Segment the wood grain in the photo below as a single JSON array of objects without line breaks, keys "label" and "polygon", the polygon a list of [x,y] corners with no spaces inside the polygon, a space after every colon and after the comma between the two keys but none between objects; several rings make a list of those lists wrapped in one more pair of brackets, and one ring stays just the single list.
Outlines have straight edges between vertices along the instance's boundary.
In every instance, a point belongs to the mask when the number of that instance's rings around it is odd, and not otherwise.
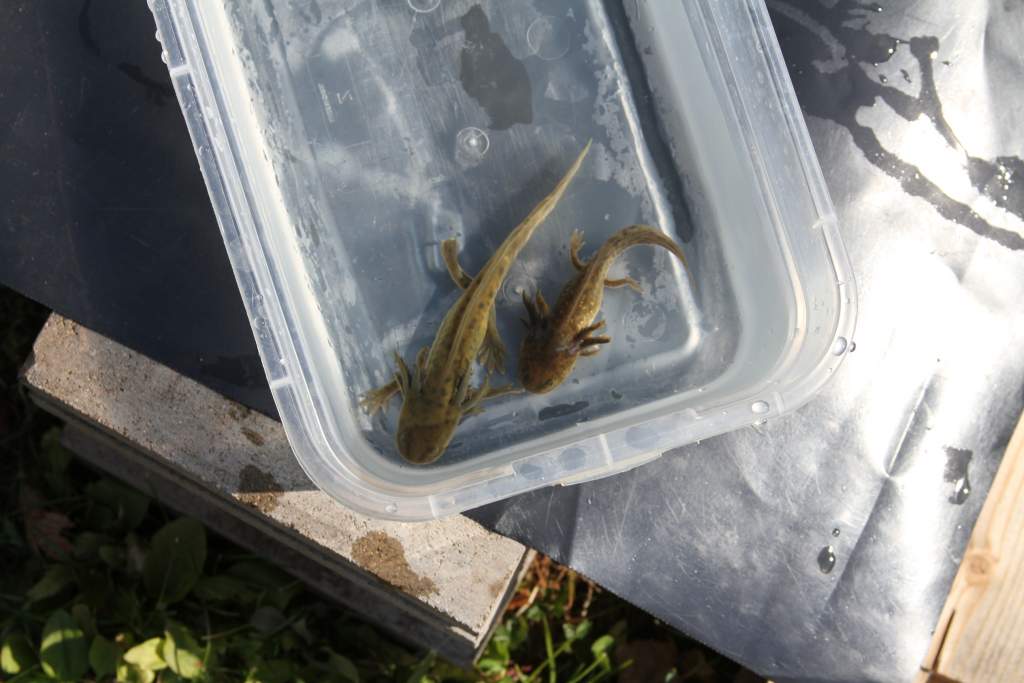
[{"label": "wood grain", "polygon": [[936,634],[917,681],[933,683],[952,681],[964,683],[1024,680],[1024,534],[1024,417],[1015,430],[975,527],[936,629]]}]

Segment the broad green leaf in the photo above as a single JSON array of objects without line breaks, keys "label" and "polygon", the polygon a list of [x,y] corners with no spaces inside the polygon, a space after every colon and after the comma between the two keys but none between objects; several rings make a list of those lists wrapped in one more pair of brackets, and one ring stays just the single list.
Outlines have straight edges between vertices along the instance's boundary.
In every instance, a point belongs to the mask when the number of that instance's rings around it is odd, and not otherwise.
[{"label": "broad green leaf", "polygon": [[73,541],[75,558],[90,560],[96,557],[98,548],[110,539],[107,536],[97,533],[89,531],[84,531],[76,536]]},{"label": "broad green leaf", "polygon": [[245,634],[240,634],[225,645],[229,647],[231,655],[240,661],[250,665],[261,660],[261,651],[263,648],[264,642],[262,638]]},{"label": "broad green leaf", "polygon": [[77,680],[88,670],[88,643],[82,630],[67,611],[60,609],[53,612],[43,627],[40,651],[40,659],[44,672],[51,677],[62,681]]},{"label": "broad green leaf", "polygon": [[490,658],[482,658],[477,663],[477,667],[481,674],[489,677],[493,677],[502,674],[506,671],[506,664],[498,659]]},{"label": "broad green leaf", "polygon": [[308,645],[313,643],[316,638],[313,635],[308,626],[306,618],[301,618],[291,624],[291,630],[295,633]]},{"label": "broad green leaf", "polygon": [[516,650],[527,641],[529,634],[529,624],[525,618],[521,617],[517,617],[509,623],[509,650],[512,651]]},{"label": "broad green leaf", "polygon": [[94,612],[103,611],[111,604],[112,597],[124,592],[124,585],[115,587],[110,573],[99,567],[78,567],[75,572],[79,590],[78,600],[88,605]]},{"label": "broad green leaf", "polygon": [[149,552],[146,557],[143,572],[143,577],[148,591],[164,604],[173,603],[187,596],[201,575],[206,555],[206,544],[205,531],[201,523],[191,518],[181,518],[167,524],[154,535]]},{"label": "broad green leaf", "polygon": [[167,667],[167,663],[160,657],[160,652],[163,639],[159,637],[155,637],[147,640],[131,648],[123,654],[124,661],[136,667],[142,671],[158,671]]},{"label": "broad green leaf", "polygon": [[116,645],[102,635],[95,635],[89,650],[89,662],[97,680],[116,673],[119,664],[120,652]]},{"label": "broad green leaf", "polygon": [[96,635],[96,629],[95,620],[89,607],[81,602],[73,606],[71,610],[71,614],[82,630],[87,639]]},{"label": "broad green leaf", "polygon": [[258,632],[265,636],[269,635],[275,632],[285,625],[286,619],[283,613],[275,607],[271,606],[264,606],[256,609],[250,619],[250,625]]},{"label": "broad green leaf", "polygon": [[36,664],[37,660],[35,650],[23,634],[12,634],[7,636],[0,648],[0,668],[5,674],[15,675],[27,670]]},{"label": "broad green leaf", "polygon": [[509,662],[510,654],[510,647],[511,636],[507,624],[500,624],[495,630],[487,647],[487,651],[503,663]]},{"label": "broad green leaf", "polygon": [[250,560],[236,563],[227,570],[228,574],[245,582],[269,589],[281,588],[294,582],[293,578],[282,571],[262,561]]},{"label": "broad green leaf", "polygon": [[161,652],[162,658],[173,672],[182,678],[190,680],[199,677],[203,670],[202,650],[188,631],[183,626],[173,625],[166,630]]},{"label": "broad green leaf", "polygon": [[359,683],[360,680],[358,670],[352,661],[348,658],[329,650],[328,661],[328,665],[332,673],[339,675],[341,679],[349,683]]},{"label": "broad green leaf", "polygon": [[144,670],[132,664],[123,662],[117,667],[116,680],[120,683],[154,683],[157,674],[151,670]]},{"label": "broad green leaf", "polygon": [[85,488],[86,496],[114,511],[116,526],[120,531],[130,531],[136,528],[145,517],[149,503],[148,497],[129,487],[109,479],[103,479],[89,485]]},{"label": "broad green leaf", "polygon": [[225,575],[217,575],[200,578],[194,589],[195,596],[202,600],[210,602],[222,602],[235,600],[249,591],[247,585],[239,579]]},{"label": "broad green leaf", "polygon": [[53,564],[47,570],[43,577],[26,592],[25,596],[28,603],[38,602],[57,595],[74,583],[75,579],[74,572],[69,566],[61,564]]},{"label": "broad green leaf", "polygon": [[120,568],[124,566],[125,562],[125,554],[124,549],[119,546],[111,545],[104,545],[99,548],[97,553],[100,559],[107,565],[112,568]]},{"label": "broad green leaf", "polygon": [[584,620],[576,625],[575,634],[576,639],[583,639],[587,637],[592,629],[592,623],[588,620]]},{"label": "broad green leaf", "polygon": [[282,610],[286,609],[291,599],[303,590],[302,584],[286,573],[264,562],[258,561],[243,561],[231,566],[226,574],[243,582],[248,586],[266,589],[262,600],[263,604],[270,604]]},{"label": "broad green leaf", "polygon": [[116,511],[104,505],[92,504],[83,512],[83,525],[92,529],[98,529],[111,532],[118,532]]},{"label": "broad green leaf", "polygon": [[291,683],[294,679],[294,672],[291,663],[285,660],[276,659],[261,663],[249,671],[244,683]]},{"label": "broad green leaf", "polygon": [[[475,670],[462,668],[443,659],[436,659],[430,673],[431,678],[446,683],[454,683],[458,682],[473,683],[480,683],[480,674]],[[504,680],[511,682],[511,677]]]},{"label": "broad green leaf", "polygon": [[591,650],[595,657],[598,657],[605,653],[614,645],[615,639],[612,635],[604,635],[597,639],[591,646]]}]

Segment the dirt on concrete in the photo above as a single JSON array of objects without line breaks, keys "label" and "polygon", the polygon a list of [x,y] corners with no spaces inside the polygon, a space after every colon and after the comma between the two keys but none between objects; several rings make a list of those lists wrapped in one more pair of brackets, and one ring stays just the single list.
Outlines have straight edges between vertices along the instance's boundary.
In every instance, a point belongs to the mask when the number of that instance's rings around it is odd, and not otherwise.
[{"label": "dirt on concrete", "polygon": [[266,515],[276,507],[283,490],[281,486],[272,475],[252,465],[247,465],[242,468],[239,477],[237,499],[241,502],[256,508]]},{"label": "dirt on concrete", "polygon": [[352,548],[352,557],[354,562],[376,575],[386,582],[414,596],[420,596],[437,592],[436,586],[430,578],[418,575],[409,565],[401,542],[386,533],[379,531],[374,531],[365,534],[354,542]]}]

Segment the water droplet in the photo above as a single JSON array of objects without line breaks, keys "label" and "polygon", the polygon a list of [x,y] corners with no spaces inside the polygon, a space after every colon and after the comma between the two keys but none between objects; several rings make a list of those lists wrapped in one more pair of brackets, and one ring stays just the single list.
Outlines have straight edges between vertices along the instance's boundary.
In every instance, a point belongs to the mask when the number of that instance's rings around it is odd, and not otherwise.
[{"label": "water droplet", "polygon": [[398,510],[397,505],[393,503],[388,503],[385,507],[385,511],[390,514],[394,514]]},{"label": "water droplet", "polygon": [[483,159],[489,149],[489,138],[483,130],[471,126],[458,131],[456,138],[456,157],[458,161],[466,165],[476,165]]},{"label": "water droplet", "polygon": [[969,479],[969,468],[973,455],[971,450],[950,447],[946,447],[946,463],[943,475],[944,481],[953,484],[953,491],[947,500],[956,505],[962,505],[967,499],[971,492],[971,485]]},{"label": "water droplet", "polygon": [[835,537],[839,537],[841,532],[839,528],[834,528],[832,531],[832,536]]},{"label": "water droplet", "polygon": [[822,573],[827,574],[833,570],[836,563],[836,557],[834,549],[831,545],[825,546],[827,547],[822,548],[817,557],[817,561],[819,568]]},{"label": "water droplet", "polygon": [[841,355],[846,351],[848,347],[848,343],[845,337],[840,337],[836,338],[832,348],[832,353],[837,356]]},{"label": "water droplet", "polygon": [[888,80],[888,78],[884,75],[879,75],[879,79],[882,84],[886,84]]},{"label": "water droplet", "polygon": [[611,397],[616,400],[620,400],[623,398],[623,394],[616,390],[612,389],[610,392]]},{"label": "water droplet", "polygon": [[969,480],[966,475],[958,481],[954,492],[950,498],[950,502],[957,505],[962,505],[967,499],[971,493],[971,489]]},{"label": "water droplet", "polygon": [[169,56],[166,50],[162,50],[161,53],[160,57],[162,62],[166,64],[170,63],[169,62]]},{"label": "water droplet", "polygon": [[856,342],[851,341],[849,345],[848,353],[852,353],[856,350],[857,346]]},{"label": "water droplet", "polygon": [[415,11],[421,13],[427,13],[436,9],[440,4],[440,0],[407,0],[409,7]]},{"label": "water droplet", "polygon": [[571,45],[571,22],[565,19],[551,16],[541,16],[534,20],[527,29],[526,36],[527,43],[532,53],[547,61],[557,60],[567,54]]},{"label": "water droplet", "polygon": [[769,404],[767,402],[758,400],[752,403],[750,407],[751,411],[757,414],[763,414],[768,412],[770,408]]}]

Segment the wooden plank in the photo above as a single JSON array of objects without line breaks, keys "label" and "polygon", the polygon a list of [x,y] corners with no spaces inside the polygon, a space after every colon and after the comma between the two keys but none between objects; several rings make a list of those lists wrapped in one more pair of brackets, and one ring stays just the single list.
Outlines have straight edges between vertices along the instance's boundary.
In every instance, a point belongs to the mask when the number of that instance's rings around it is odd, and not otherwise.
[{"label": "wooden plank", "polygon": [[521,544],[493,533],[461,515],[416,525],[378,520],[349,511],[313,486],[294,458],[280,423],[243,407],[153,361],[68,320],[53,315],[38,337],[23,379],[35,402],[71,421],[65,440],[81,456],[201,519],[230,538],[281,563],[282,567],[380,626],[420,646],[437,650],[449,659],[465,663],[476,657],[503,609],[529,554]]},{"label": "wooden plank", "polygon": [[975,683],[1024,680],[1024,610],[1022,606],[1024,591],[1024,419],[1022,417],[1010,442],[971,537],[938,624],[935,637],[917,681]]}]

